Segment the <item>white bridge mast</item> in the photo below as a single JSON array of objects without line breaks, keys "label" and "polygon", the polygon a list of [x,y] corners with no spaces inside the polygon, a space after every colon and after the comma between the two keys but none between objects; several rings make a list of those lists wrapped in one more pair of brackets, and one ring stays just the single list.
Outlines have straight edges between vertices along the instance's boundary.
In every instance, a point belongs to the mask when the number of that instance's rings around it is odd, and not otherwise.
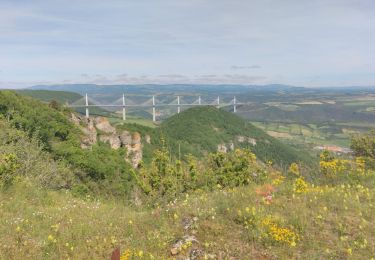
[{"label": "white bridge mast", "polygon": [[126,119],[126,106],[125,108],[126,105],[125,100],[125,96],[123,93],[122,101],[123,105],[123,109],[122,114],[124,122]]},{"label": "white bridge mast", "polygon": [[180,113],[180,96],[177,96],[177,102],[178,106],[177,109],[177,113]]},{"label": "white bridge mast", "polygon": [[86,92],[85,99],[85,106],[86,110],[85,108],[86,112],[86,118],[89,118],[89,114],[88,101],[88,96]]},{"label": "white bridge mast", "polygon": [[156,116],[155,105],[155,96],[152,97],[153,112],[153,122],[157,121],[156,120]]}]

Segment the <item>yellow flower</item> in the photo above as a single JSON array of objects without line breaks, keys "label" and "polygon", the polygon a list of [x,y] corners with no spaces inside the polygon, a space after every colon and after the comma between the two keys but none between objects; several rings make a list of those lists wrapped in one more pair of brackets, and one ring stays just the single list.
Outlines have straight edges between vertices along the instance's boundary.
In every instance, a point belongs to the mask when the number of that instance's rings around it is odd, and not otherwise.
[{"label": "yellow flower", "polygon": [[19,232],[21,231],[21,228],[18,226],[17,225],[16,231]]},{"label": "yellow flower", "polygon": [[299,193],[303,193],[307,192],[308,184],[304,181],[303,177],[300,177],[296,179],[294,183],[293,188],[294,192]]},{"label": "yellow flower", "polygon": [[129,220],[128,224],[129,222],[129,225],[131,225],[133,224],[132,220]]}]

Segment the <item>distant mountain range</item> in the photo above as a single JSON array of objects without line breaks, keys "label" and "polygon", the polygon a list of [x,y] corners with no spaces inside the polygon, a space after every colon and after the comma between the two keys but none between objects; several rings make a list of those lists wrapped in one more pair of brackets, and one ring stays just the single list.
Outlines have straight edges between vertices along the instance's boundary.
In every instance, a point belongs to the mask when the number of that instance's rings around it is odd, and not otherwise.
[{"label": "distant mountain range", "polygon": [[298,90],[300,91],[306,89],[306,88],[278,84],[264,85],[212,85],[180,84],[159,85],[157,84],[133,85],[107,85],[85,84],[63,84],[61,85],[38,85],[27,88],[34,90],[43,90],[66,91],[75,92],[81,94],[106,94],[110,93],[114,94],[125,93],[133,94],[136,93],[138,94],[173,93],[179,92],[184,93],[195,93],[208,94],[215,93],[224,94],[241,93],[247,91],[253,91],[258,92],[269,91],[273,92],[282,91],[294,91]]}]

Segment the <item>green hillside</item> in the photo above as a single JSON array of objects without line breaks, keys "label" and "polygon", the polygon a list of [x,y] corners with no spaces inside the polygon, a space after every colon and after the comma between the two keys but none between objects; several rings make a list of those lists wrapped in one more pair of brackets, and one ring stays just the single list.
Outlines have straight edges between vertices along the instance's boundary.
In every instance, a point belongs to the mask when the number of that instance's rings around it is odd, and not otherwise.
[{"label": "green hillside", "polygon": [[[81,149],[80,145],[81,131],[68,118],[71,111],[64,108],[53,108],[46,104],[32,98],[21,95],[13,91],[0,91],[0,120],[2,116],[12,128],[13,127],[24,132],[30,137],[36,138],[41,144],[45,151],[51,153],[55,159],[63,160],[77,171],[77,178],[93,189],[109,187],[113,181],[117,185],[110,187],[110,193],[125,193],[128,189],[131,178],[129,171],[130,166],[125,161],[123,151],[114,151],[108,146],[99,142],[92,146],[92,150],[87,150]],[[74,188],[75,182],[68,188]]]},{"label": "green hillside", "polygon": [[[228,151],[232,148],[245,148],[249,149],[256,154],[259,159],[265,162],[271,161],[280,167],[284,168],[288,166],[293,162],[301,162],[307,165],[311,165],[314,161],[307,152],[303,151],[297,150],[266,134],[264,131],[232,113],[213,107],[207,107],[192,108],[172,116],[161,123],[159,127],[153,128],[132,123],[122,123],[117,125],[117,128],[134,132],[138,132],[144,137],[147,135],[151,136],[151,144],[143,143],[143,159],[146,164],[150,163],[155,149],[158,149],[161,145],[161,139],[165,140],[172,157],[184,159],[186,155],[190,154],[198,158],[218,150],[218,145],[225,145]],[[248,141],[249,139],[255,141],[255,145]]]},{"label": "green hillside", "polygon": [[44,102],[49,102],[53,100],[54,100],[62,104],[68,103],[72,103],[78,100],[83,97],[80,94],[72,92],[62,91],[37,90],[30,90],[26,89],[24,90],[17,90],[17,92],[23,95],[31,97],[35,99],[37,99]]},{"label": "green hillside", "polygon": [[[25,96],[31,97],[38,100],[49,103],[49,102],[53,101],[57,101],[59,104],[63,105],[67,103],[73,103],[78,100],[82,98],[84,98],[79,94],[74,92],[64,91],[41,90],[34,90],[27,89],[23,90],[17,90],[18,93]],[[99,107],[91,107],[90,110],[90,114],[92,115],[111,116],[112,114],[111,112]],[[81,107],[83,108],[75,108],[75,111],[81,114],[85,114],[85,108]]]},{"label": "green hillside", "polygon": [[[160,131],[168,140],[174,153],[178,153],[178,144],[180,144],[181,153],[191,153],[197,156],[201,155],[208,151],[212,152],[217,150],[219,144],[225,144],[229,150],[231,142],[235,147],[248,148],[254,152],[262,161],[271,161],[276,163],[281,166],[286,166],[293,162],[301,161],[306,163],[312,158],[299,152],[268,135],[262,130],[236,115],[214,107],[197,107],[189,109],[167,119],[160,125]],[[256,146],[246,141],[240,142],[241,137],[246,139],[250,138],[256,140]]]}]

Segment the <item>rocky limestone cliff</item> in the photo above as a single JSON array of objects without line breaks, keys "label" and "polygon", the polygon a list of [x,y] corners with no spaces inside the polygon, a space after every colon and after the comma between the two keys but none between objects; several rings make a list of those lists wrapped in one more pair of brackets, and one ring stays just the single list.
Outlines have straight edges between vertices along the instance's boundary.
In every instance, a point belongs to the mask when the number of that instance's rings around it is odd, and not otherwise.
[{"label": "rocky limestone cliff", "polygon": [[95,127],[99,130],[103,132],[108,134],[115,133],[116,133],[116,129],[110,124],[107,118],[101,117],[97,117],[94,119],[95,123]]},{"label": "rocky limestone cliff", "polygon": [[[218,152],[221,152],[226,153],[231,150],[234,150],[235,146],[236,145],[232,142],[231,142],[227,144],[224,143],[218,144],[217,149]],[[247,143],[253,145],[251,146],[255,146],[257,144],[256,139],[244,136],[237,136],[236,138],[239,143]]]},{"label": "rocky limestone cliff", "polygon": [[[73,113],[71,115],[71,121],[79,127],[82,131],[83,135],[81,139],[81,149],[90,149],[92,145],[96,144],[98,140],[101,142],[108,143],[112,149],[116,150],[121,149],[126,149],[127,153],[124,159],[128,162],[135,168],[137,168],[142,160],[143,156],[141,135],[137,132],[131,133],[125,130],[120,133],[109,123],[108,119],[103,117],[89,118],[83,118]],[[147,143],[151,142],[150,136],[147,135],[145,138]]]}]

